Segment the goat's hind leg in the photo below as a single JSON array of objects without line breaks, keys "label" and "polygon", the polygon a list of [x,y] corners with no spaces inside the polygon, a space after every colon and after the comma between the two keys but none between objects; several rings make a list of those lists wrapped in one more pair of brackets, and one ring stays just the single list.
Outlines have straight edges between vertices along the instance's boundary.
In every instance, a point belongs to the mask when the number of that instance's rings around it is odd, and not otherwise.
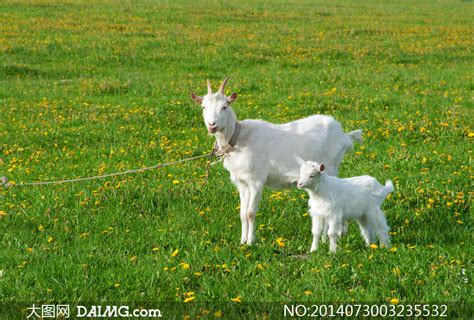
[{"label": "goat's hind leg", "polygon": [[386,218],[383,212],[380,208],[377,207],[373,209],[374,225],[374,229],[379,239],[380,246],[386,246],[384,247],[388,248],[391,246],[389,237],[388,233],[390,229],[390,228],[387,224]]},{"label": "goat's hind leg", "polygon": [[373,241],[373,232],[369,222],[368,221],[367,216],[363,216],[357,220],[361,234],[364,239],[367,246],[369,246]]}]

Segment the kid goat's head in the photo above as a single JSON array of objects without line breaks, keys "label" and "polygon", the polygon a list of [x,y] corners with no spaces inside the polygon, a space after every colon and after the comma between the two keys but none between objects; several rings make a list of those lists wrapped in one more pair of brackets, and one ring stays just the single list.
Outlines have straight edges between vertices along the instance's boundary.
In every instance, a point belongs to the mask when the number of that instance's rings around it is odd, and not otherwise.
[{"label": "kid goat's head", "polygon": [[309,161],[305,161],[295,156],[295,158],[300,165],[300,174],[297,186],[300,189],[310,188],[314,187],[317,182],[319,182],[320,176],[321,178],[321,174],[325,169],[324,164],[320,164],[316,162]]},{"label": "kid goat's head", "polygon": [[236,100],[238,94],[232,93],[228,98],[224,92],[228,79],[229,78],[225,78],[221,85],[218,92],[214,93],[212,91],[210,81],[207,79],[207,84],[208,90],[207,94],[201,97],[193,93],[191,95],[192,100],[201,105],[203,110],[204,121],[209,133],[213,134],[219,131],[223,131],[230,117],[234,120],[235,116],[230,106],[231,103]]}]

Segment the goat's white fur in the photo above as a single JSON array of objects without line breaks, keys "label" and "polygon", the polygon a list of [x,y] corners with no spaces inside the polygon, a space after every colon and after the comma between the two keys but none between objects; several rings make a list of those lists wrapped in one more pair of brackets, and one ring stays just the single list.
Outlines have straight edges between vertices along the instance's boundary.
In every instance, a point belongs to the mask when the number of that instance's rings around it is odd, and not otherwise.
[{"label": "goat's white fur", "polygon": [[[253,244],[255,234],[255,219],[264,186],[286,188],[295,186],[300,167],[292,154],[307,159],[320,161],[326,163],[328,172],[337,176],[339,166],[346,151],[352,149],[354,141],[361,141],[362,130],[353,131],[347,134],[343,132],[340,123],[329,116],[319,115],[314,115],[307,118],[279,125],[259,120],[245,120],[240,122],[241,126],[240,135],[236,144],[224,158],[223,162],[224,166],[230,173],[231,180],[238,187],[240,198],[240,215],[242,226],[241,243]],[[210,134],[214,135],[219,146],[223,147],[232,137],[237,119],[235,114],[230,105],[238,96],[234,93],[228,97],[224,94],[225,81],[217,93],[213,93],[208,85],[208,93],[202,97],[191,93],[191,98],[202,106],[204,121]]]},{"label": "goat's white fur", "polygon": [[388,231],[390,230],[387,224],[385,216],[381,208],[381,204],[394,189],[393,184],[389,179],[383,187],[375,178],[366,175],[342,179],[327,174],[324,166],[316,162],[306,161],[296,158],[301,166],[298,187],[306,190],[309,195],[309,204],[312,221],[312,227],[313,239],[310,251],[315,251],[326,224],[328,228],[327,232],[330,242],[330,251],[335,253],[337,237],[342,231],[345,222],[355,220],[358,224],[362,235],[367,245],[372,244],[374,232],[378,237],[381,245],[390,246]]}]

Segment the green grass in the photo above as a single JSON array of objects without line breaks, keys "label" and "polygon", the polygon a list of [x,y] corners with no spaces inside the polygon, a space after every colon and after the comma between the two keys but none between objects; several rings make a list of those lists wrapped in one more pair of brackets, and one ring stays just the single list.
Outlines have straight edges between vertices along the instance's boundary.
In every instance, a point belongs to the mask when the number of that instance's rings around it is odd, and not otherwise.
[{"label": "green grass", "polygon": [[[216,86],[224,76],[232,76],[228,87],[240,95],[234,106],[239,118],[259,118],[280,124],[316,113],[330,114],[340,121],[346,131],[363,128],[365,143],[346,156],[339,173],[342,177],[369,174],[380,180],[393,179],[397,190],[384,204],[396,251],[366,248],[354,224],[340,243],[340,250],[333,256],[325,245],[305,259],[299,258],[310,248],[311,234],[305,194],[299,190],[285,191],[266,190],[257,217],[257,243],[253,247],[239,246],[240,227],[238,194],[222,164],[215,165],[206,184],[204,160],[160,170],[113,179],[54,186],[0,189],[0,300],[3,304],[53,302],[86,303],[170,301],[179,302],[190,296],[196,297],[190,304],[207,302],[206,308],[215,313],[219,303],[239,305],[230,299],[240,297],[241,302],[368,302],[377,303],[454,302],[472,302],[472,215],[470,211],[472,141],[473,3],[458,1],[423,2],[301,1],[262,1],[250,3],[212,1],[204,3],[166,1],[160,2],[3,1],[0,7],[0,174],[18,183],[86,176],[132,169],[206,153],[214,142],[206,133],[199,108],[188,98],[190,90],[204,94],[206,77]],[[284,248],[277,245],[276,238],[283,238]]]}]

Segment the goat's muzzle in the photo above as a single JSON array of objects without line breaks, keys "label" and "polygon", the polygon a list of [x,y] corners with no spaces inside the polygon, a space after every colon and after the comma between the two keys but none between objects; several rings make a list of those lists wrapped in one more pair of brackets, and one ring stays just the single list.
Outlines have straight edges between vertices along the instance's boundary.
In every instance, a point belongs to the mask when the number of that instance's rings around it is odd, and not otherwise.
[{"label": "goat's muzzle", "polygon": [[209,127],[208,125],[207,129],[210,134],[213,134],[217,132],[218,131],[218,127],[216,126]]}]

